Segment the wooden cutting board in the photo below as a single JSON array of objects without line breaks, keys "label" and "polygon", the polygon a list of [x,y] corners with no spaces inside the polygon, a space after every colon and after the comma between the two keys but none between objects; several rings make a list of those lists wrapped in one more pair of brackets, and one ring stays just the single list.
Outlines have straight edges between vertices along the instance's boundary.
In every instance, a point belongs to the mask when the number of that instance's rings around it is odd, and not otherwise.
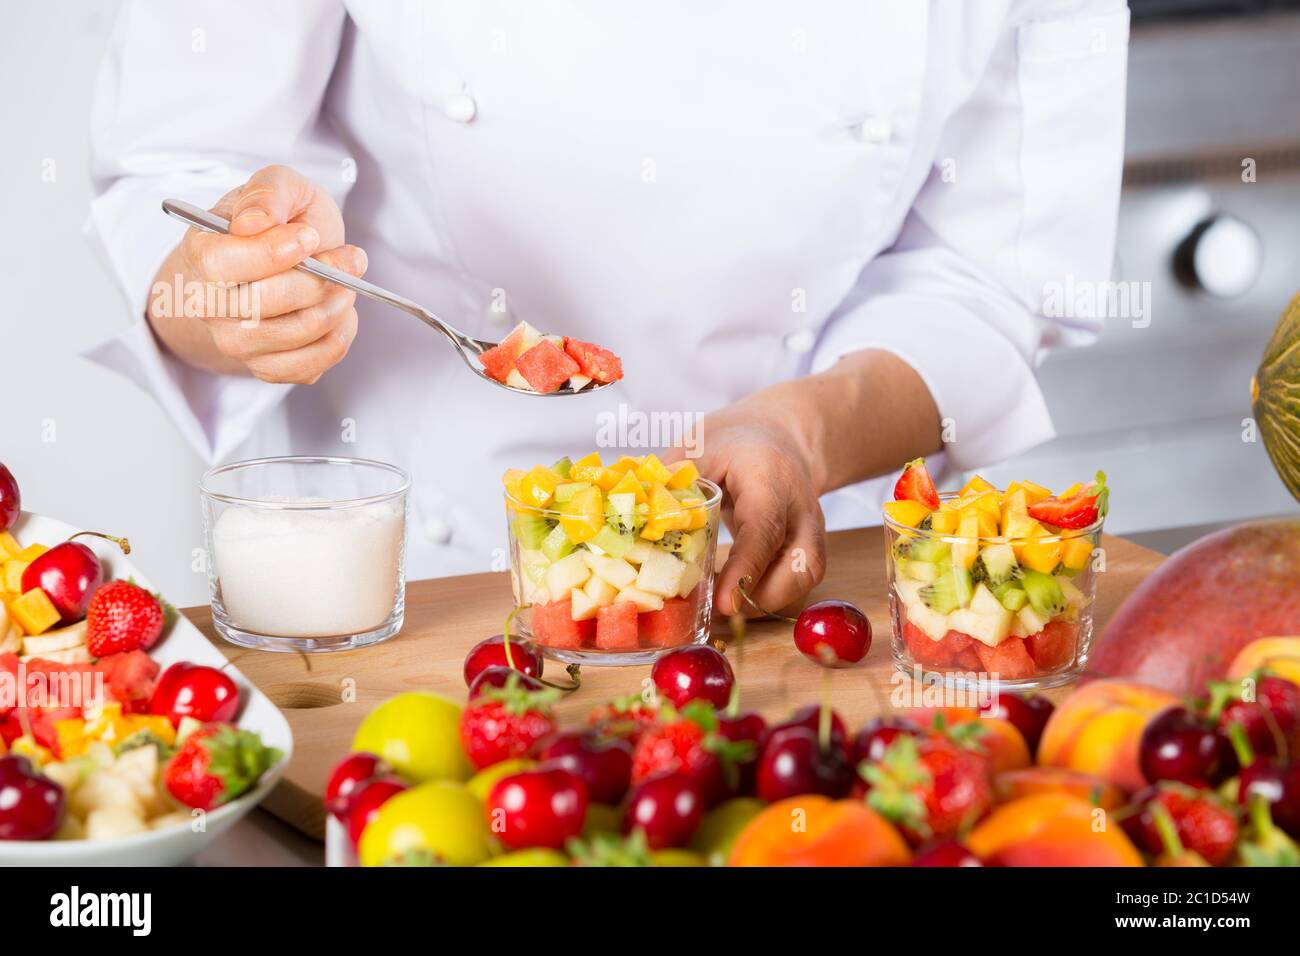
[{"label": "wooden cutting board", "polygon": [[[283,710],[294,732],[295,751],[283,781],[263,805],[273,814],[307,834],[321,840],[325,826],[319,798],[331,767],[346,753],[358,724],[373,706],[398,692],[429,689],[462,700],[466,690],[462,675],[463,659],[469,648],[484,637],[498,634],[513,603],[507,573],[487,573],[407,583],[405,629],[387,642],[362,650],[309,657],[247,650],[226,643],[213,632],[208,607],[188,608],[183,612]],[[868,615],[875,635],[870,653],[862,665],[832,672],[834,707],[854,726],[888,708],[893,676],[882,535],[879,527],[834,533],[828,536],[828,574],[812,597],[850,599]],[[794,650],[789,624],[770,620],[750,624],[744,646],[742,685],[744,707],[760,710],[769,719],[784,717],[795,707],[818,701],[825,671]],[[1109,535],[1103,540],[1108,565],[1098,584],[1097,628],[1101,627],[1124,597],[1160,563],[1162,555]],[[590,708],[610,698],[638,692],[650,668],[585,667],[582,689],[566,696],[557,709],[565,725],[581,721]],[[551,661],[546,674],[559,682],[566,680],[561,666]],[[726,626],[718,625],[715,634],[726,639]],[[1060,688],[1047,693],[1055,698],[1068,691]],[[728,650],[735,667],[737,649]]]}]

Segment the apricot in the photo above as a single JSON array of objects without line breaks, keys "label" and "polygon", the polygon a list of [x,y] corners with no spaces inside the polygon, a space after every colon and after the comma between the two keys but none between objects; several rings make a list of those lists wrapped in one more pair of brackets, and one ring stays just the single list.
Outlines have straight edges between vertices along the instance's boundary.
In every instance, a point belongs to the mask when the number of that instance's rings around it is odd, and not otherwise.
[{"label": "apricot", "polygon": [[988,865],[1053,867],[1110,866],[1139,867],[1144,865],[1143,858],[1117,823],[1102,810],[1079,798],[1062,793],[1042,793],[1020,798],[1001,805],[972,830],[965,842],[973,853]]},{"label": "apricot", "polygon": [[1228,667],[1226,676],[1230,679],[1239,679],[1247,676],[1256,670],[1265,669],[1293,683],[1300,685],[1300,637],[1270,637],[1255,640],[1244,646],[1236,655]]},{"label": "apricot", "polygon": [[1028,796],[1047,793],[1058,793],[1082,799],[1093,805],[1108,810],[1114,810],[1124,805],[1127,799],[1123,791],[1096,777],[1078,771],[1056,767],[1027,767],[995,775],[994,788],[998,802],[1005,802]]},{"label": "apricot", "polygon": [[1041,765],[1066,768],[1089,774],[1125,791],[1134,792],[1147,784],[1139,764],[1139,745],[1142,732],[1148,722],[1161,711],[1180,702],[1176,696],[1166,691],[1120,679],[1102,679],[1080,687],[1058,705],[1048,721],[1038,748],[1038,761]]},{"label": "apricot", "polygon": [[825,796],[809,794],[787,798],[769,805],[753,819],[737,837],[728,860],[729,866],[837,867],[900,866],[908,864],[911,854],[902,836],[887,820],[858,800],[832,800]]}]

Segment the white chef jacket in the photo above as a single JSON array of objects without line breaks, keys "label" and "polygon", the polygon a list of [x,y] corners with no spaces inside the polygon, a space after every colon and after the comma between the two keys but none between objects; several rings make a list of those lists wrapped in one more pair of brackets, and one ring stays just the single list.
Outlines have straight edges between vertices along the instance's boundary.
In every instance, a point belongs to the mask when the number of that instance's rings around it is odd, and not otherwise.
[{"label": "white chef jacket", "polygon": [[[98,82],[94,109],[92,225],[123,288],[133,325],[91,355],[147,388],[208,460],[295,453],[345,454],[397,462],[413,476],[407,572],[415,578],[484,569],[499,561],[504,534],[500,473],[593,449],[606,414],[706,413],[772,383],[825,369],[846,353],[873,347],[898,354],[923,376],[947,425],[946,467],[966,469],[1009,458],[1054,434],[1033,370],[1047,349],[1090,342],[1096,324],[1041,315],[1047,286],[1109,277],[1120,184],[1128,15],[1124,0],[668,0],[654,4],[585,0],[546,4],[506,0],[132,0],[123,6]],[[360,299],[360,331],[347,358],[313,385],[292,387],[191,369],[161,350],[143,317],[153,275],[184,229],[158,211],[165,196],[207,205],[270,162],[292,166],[329,190],[343,207],[348,240],[369,252],[369,279],[422,303],[472,336],[497,340],[517,320],[609,347],[624,359],[625,380],[594,395],[565,399],[513,395],[474,378],[439,336],[408,315]],[[826,496],[830,528],[877,522],[883,479]]]}]

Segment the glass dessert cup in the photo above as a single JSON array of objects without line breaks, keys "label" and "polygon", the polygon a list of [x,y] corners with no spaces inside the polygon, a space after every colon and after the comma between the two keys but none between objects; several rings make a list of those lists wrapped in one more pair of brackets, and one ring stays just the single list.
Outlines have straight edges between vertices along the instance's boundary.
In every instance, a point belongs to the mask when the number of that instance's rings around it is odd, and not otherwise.
[{"label": "glass dessert cup", "polygon": [[[1098,553],[1103,519],[1084,529],[1053,532],[1030,538],[995,536],[966,537],[904,526],[885,516],[884,525],[893,653],[898,670],[973,690],[1017,691],[1056,686],[1074,681],[1085,665],[1092,639]],[[953,501],[957,494],[943,494],[940,500]]]},{"label": "glass dessert cup", "polygon": [[667,648],[708,641],[712,611],[715,554],[720,517],[721,489],[715,484],[699,478],[696,483],[705,496],[702,503],[672,511],[660,511],[639,527],[630,526],[617,515],[601,514],[596,532],[562,507],[536,508],[505,493],[512,584],[517,612],[510,631],[533,642],[546,656],[567,664],[625,665],[650,663]]},{"label": "glass dessert cup", "polygon": [[381,642],[401,630],[404,611],[404,535],[408,476],[399,468],[382,462],[351,458],[299,456],[257,459],[220,466],[205,473],[200,482],[213,627],[226,640],[243,647],[282,652],[325,652],[351,649]]}]

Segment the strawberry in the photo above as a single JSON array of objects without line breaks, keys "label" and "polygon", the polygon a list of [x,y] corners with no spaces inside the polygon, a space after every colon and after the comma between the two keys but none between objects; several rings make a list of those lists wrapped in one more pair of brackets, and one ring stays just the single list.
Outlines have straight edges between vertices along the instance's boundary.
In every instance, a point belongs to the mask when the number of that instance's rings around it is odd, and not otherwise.
[{"label": "strawberry", "polygon": [[91,599],[86,614],[88,652],[95,657],[103,657],[111,654],[149,649],[161,635],[166,617],[166,611],[160,599],[135,583],[124,580],[114,580],[98,588]]},{"label": "strawberry", "polygon": [[1188,851],[1197,854],[1213,867],[1223,865],[1231,856],[1236,844],[1240,828],[1236,811],[1213,792],[1178,783],[1166,781],[1135,794],[1130,810],[1122,818],[1123,829],[1139,848],[1154,856],[1164,853],[1173,854],[1160,827],[1160,814],[1166,812],[1173,823],[1179,843]]},{"label": "strawberry", "polygon": [[1300,687],[1282,678],[1262,672],[1252,674],[1253,699],[1246,699],[1246,682],[1241,680],[1211,682],[1208,713],[1211,719],[1216,719],[1221,733],[1226,737],[1228,728],[1233,722],[1241,725],[1254,752],[1259,755],[1272,756],[1289,753],[1300,740]]},{"label": "strawberry", "polygon": [[869,787],[865,798],[871,807],[898,825],[916,842],[931,838],[952,838],[979,819],[993,803],[993,789],[986,760],[979,754],[941,736],[932,736],[922,739],[902,734],[892,741],[879,761],[865,764],[860,771]]},{"label": "strawberry", "polygon": [[255,786],[264,773],[281,759],[283,753],[275,748],[266,747],[258,734],[223,723],[208,723],[192,732],[164,767],[162,775],[163,784],[172,796],[186,806],[207,811],[228,802]]},{"label": "strawberry", "polygon": [[557,726],[550,706],[562,693],[557,689],[528,690],[521,685],[518,675],[512,673],[503,687],[486,687],[464,708],[460,723],[460,733],[462,745],[471,762],[480,769],[507,759],[524,757],[530,754],[538,742],[555,732]]},{"label": "strawberry", "polygon": [[615,699],[592,710],[588,717],[588,725],[604,736],[621,738],[634,745],[645,730],[657,725],[659,716],[657,708],[645,702],[639,694]]},{"label": "strawberry", "polygon": [[712,706],[704,701],[694,699],[678,710],[667,703],[660,710],[661,721],[641,733],[634,749],[631,783],[634,787],[647,779],[664,774],[682,774],[696,782],[701,793],[710,803],[738,785],[740,765],[754,758],[755,745],[751,740],[733,741],[720,732],[717,716]]},{"label": "strawberry", "polygon": [[1045,499],[1029,506],[1028,513],[1032,518],[1060,529],[1075,530],[1086,528],[1097,522],[1100,517],[1104,517],[1107,511],[1109,490],[1106,486],[1106,475],[1099,471],[1096,480],[1087,484],[1076,494],[1066,499],[1054,497]]},{"label": "strawberry", "polygon": [[908,463],[896,483],[894,490],[894,500],[914,500],[932,510],[939,509],[940,501],[935,486],[925,466],[925,458],[918,458]]}]

